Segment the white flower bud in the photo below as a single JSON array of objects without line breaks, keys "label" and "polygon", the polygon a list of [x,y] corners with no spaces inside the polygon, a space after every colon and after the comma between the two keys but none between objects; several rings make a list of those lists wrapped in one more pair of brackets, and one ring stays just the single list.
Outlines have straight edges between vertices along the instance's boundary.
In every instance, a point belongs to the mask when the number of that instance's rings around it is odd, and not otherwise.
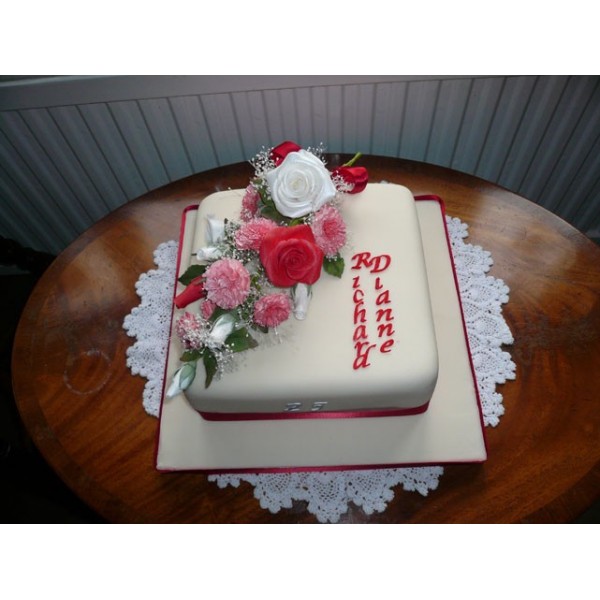
[{"label": "white flower bud", "polygon": [[295,318],[298,320],[303,320],[307,317],[308,307],[312,293],[311,286],[303,283],[297,283],[292,290],[292,296],[294,304],[293,310]]},{"label": "white flower bud", "polygon": [[166,398],[172,398],[188,388],[194,380],[196,372],[196,363],[186,363],[176,371],[173,377],[171,384],[166,393]]},{"label": "white flower bud", "polygon": [[207,338],[207,345],[212,348],[217,348],[223,345],[226,339],[236,328],[236,321],[233,315],[229,313],[225,313],[216,319]]},{"label": "white flower bud", "polygon": [[212,246],[208,246],[199,249],[195,252],[196,258],[201,261],[215,260],[221,257],[222,253],[218,247]]},{"label": "white flower bud", "polygon": [[206,240],[208,246],[212,246],[218,243],[223,238],[224,234],[225,224],[224,220],[216,218],[212,215],[207,216]]}]

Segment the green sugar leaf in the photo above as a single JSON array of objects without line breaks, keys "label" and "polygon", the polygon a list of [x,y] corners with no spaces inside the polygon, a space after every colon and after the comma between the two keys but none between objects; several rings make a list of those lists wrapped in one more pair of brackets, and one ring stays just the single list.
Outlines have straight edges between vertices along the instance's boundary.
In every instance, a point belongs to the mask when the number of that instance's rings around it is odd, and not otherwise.
[{"label": "green sugar leaf", "polygon": [[178,280],[185,285],[190,285],[191,281],[200,276],[203,275],[207,267],[206,265],[192,265],[188,267],[188,268]]},{"label": "green sugar leaf", "polygon": [[206,350],[203,354],[203,361],[205,369],[206,374],[205,381],[205,388],[209,387],[217,371],[218,366],[217,364],[217,360],[213,352]]},{"label": "green sugar leaf", "polygon": [[202,356],[204,352],[204,349],[194,349],[190,350],[186,350],[181,356],[180,359],[181,362],[193,362],[199,360]]},{"label": "green sugar leaf", "polygon": [[233,352],[239,352],[259,346],[256,341],[248,332],[246,328],[241,328],[233,332],[226,338],[225,343]]},{"label": "green sugar leaf", "polygon": [[323,268],[327,273],[336,277],[341,278],[345,265],[344,260],[339,254],[332,258],[325,257],[323,263]]}]

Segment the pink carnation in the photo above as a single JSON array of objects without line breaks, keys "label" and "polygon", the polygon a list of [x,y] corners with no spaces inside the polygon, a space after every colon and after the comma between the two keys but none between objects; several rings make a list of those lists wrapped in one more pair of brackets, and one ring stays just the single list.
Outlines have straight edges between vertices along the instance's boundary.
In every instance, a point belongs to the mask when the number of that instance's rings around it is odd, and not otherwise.
[{"label": "pink carnation", "polygon": [[274,293],[260,298],[256,303],[254,309],[254,320],[258,325],[266,327],[275,327],[289,318],[291,310],[291,302],[289,296],[284,293]]},{"label": "pink carnation", "polygon": [[200,312],[203,318],[207,320],[211,317],[216,307],[215,303],[207,299],[201,301],[200,306]]},{"label": "pink carnation", "polygon": [[237,248],[241,250],[254,250],[259,251],[261,243],[266,233],[277,226],[275,222],[265,218],[255,218],[242,225],[235,233],[235,240]]},{"label": "pink carnation", "polygon": [[346,241],[346,225],[341,215],[337,209],[330,205],[326,205],[316,213],[312,222],[311,227],[317,244],[327,257],[334,256],[342,247]]},{"label": "pink carnation", "polygon": [[197,316],[186,311],[176,322],[175,329],[177,335],[186,349],[197,349],[201,347],[202,343],[201,335],[202,331],[202,326],[200,321]]},{"label": "pink carnation", "polygon": [[245,189],[245,194],[242,200],[241,219],[244,221],[248,221],[256,215],[258,207],[260,196],[258,192],[254,186],[250,185]]},{"label": "pink carnation", "polygon": [[207,298],[221,308],[228,309],[234,308],[246,300],[250,289],[250,276],[248,272],[241,262],[237,260],[228,258],[224,258],[213,263],[204,273],[205,283],[205,289],[207,293]]}]

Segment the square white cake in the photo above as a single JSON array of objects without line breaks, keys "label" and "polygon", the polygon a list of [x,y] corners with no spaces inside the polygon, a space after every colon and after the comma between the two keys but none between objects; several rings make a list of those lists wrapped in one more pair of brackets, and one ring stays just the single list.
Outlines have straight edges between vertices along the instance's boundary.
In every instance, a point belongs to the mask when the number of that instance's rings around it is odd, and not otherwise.
[{"label": "square white cake", "polygon": [[[363,414],[412,414],[426,410],[436,384],[438,373],[438,356],[422,242],[414,198],[406,187],[390,184],[370,184],[363,192],[346,198],[340,209],[349,233],[349,239],[341,254],[346,264],[341,279],[324,273],[314,285],[306,319],[290,319],[277,328],[277,335],[259,336],[259,346],[235,356],[231,370],[205,388],[203,376],[197,376],[185,394],[191,405],[207,418],[243,418],[274,415],[287,416],[319,412],[320,416],[354,411]],[[210,195],[199,206],[192,247],[201,248],[207,244],[207,217],[234,220],[239,218],[244,190],[231,190]]]},{"label": "square white cake", "polygon": [[[443,209],[438,201],[417,201],[417,213],[422,237],[438,353],[439,371],[437,382],[427,411],[407,416],[384,416],[377,418],[286,419],[275,422],[267,419],[210,421],[202,417],[190,404],[183,394],[163,399],[156,453],[156,468],[163,471],[198,470],[205,472],[247,472],[342,469],[409,466],[484,461],[487,456],[478,393],[470,359],[461,307],[445,227]],[[197,226],[197,210],[190,210],[185,221],[181,244],[182,263],[179,272],[184,271],[195,246],[193,240]],[[165,376],[168,381],[179,365],[179,341],[171,338]]]}]

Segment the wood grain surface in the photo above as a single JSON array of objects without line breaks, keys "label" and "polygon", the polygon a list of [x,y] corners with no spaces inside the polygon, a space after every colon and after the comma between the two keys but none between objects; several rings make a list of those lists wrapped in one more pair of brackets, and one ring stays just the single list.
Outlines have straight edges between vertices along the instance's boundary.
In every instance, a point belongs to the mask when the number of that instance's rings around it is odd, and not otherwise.
[{"label": "wood grain surface", "polygon": [[[496,428],[486,428],[489,458],[483,465],[447,466],[438,488],[426,497],[398,488],[386,511],[369,516],[353,504],[341,522],[402,523],[462,523],[569,522],[600,498],[600,449],[598,397],[600,378],[600,248],[562,220],[529,201],[482,180],[439,167],[392,158],[364,157],[360,163],[369,169],[371,182],[386,181],[407,185],[414,194],[437,194],[445,200],[447,212],[470,225],[467,241],[491,252],[495,263],[489,274],[504,280],[512,291],[503,313],[516,341],[508,350],[517,366],[517,379],[497,387],[504,398],[505,414]],[[55,260],[31,295],[19,325],[13,350],[13,385],[18,407],[29,433],[52,468],[88,504],[110,522],[308,523],[317,522],[301,501],[275,515],[260,507],[249,484],[221,489],[200,473],[158,474],[153,465],[158,420],[146,414],[141,404],[145,379],[131,374],[126,366],[126,350],[133,342],[122,329],[123,318],[140,302],[134,287],[140,274],[154,267],[152,252],[162,242],[177,238],[182,209],[216,191],[246,186],[252,171],[249,164],[242,163],[198,174],[152,192],[121,207],[88,230]],[[328,156],[330,165],[342,164],[349,156]]]}]

